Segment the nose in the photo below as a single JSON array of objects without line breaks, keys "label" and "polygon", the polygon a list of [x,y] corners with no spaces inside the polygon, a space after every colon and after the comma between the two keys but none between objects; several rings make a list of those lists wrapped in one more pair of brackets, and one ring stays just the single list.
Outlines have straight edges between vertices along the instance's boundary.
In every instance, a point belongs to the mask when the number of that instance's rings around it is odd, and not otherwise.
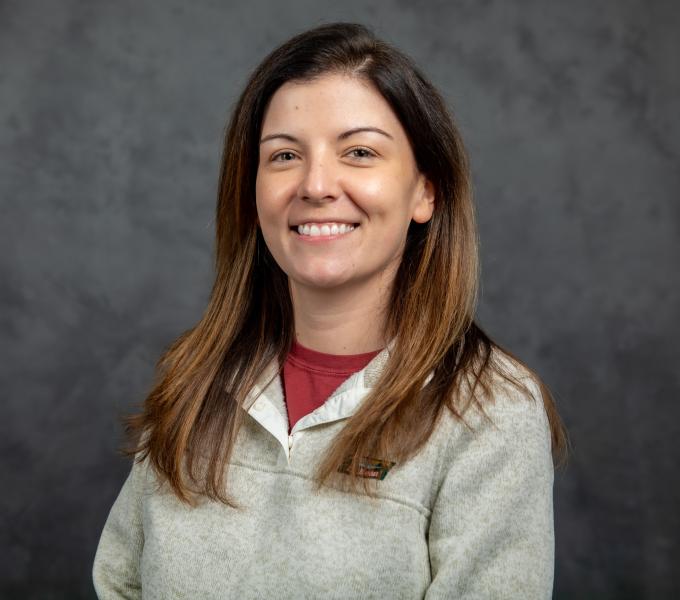
[{"label": "nose", "polygon": [[338,179],[338,174],[335,168],[333,160],[327,156],[319,156],[315,158],[310,158],[308,162],[298,189],[298,194],[300,198],[308,202],[319,203],[331,201],[337,198],[340,194],[340,187]]}]

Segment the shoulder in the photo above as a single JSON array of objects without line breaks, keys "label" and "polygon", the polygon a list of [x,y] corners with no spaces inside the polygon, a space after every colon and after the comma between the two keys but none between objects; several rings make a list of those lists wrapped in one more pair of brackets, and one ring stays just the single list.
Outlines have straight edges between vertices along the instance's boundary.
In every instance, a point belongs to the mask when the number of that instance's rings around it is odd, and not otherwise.
[{"label": "shoulder", "polygon": [[[551,454],[551,434],[539,378],[528,367],[499,348],[493,347],[485,376],[486,390],[478,390],[475,395],[477,401],[470,402],[462,420],[451,413],[447,417],[450,459],[466,450],[474,452],[491,449],[507,454],[518,453],[542,460]],[[467,406],[470,399],[465,398],[462,403]]]},{"label": "shoulder", "polygon": [[489,416],[493,415],[501,419],[505,417],[523,417],[540,421],[543,416],[547,420],[540,380],[536,374],[524,364],[504,351],[497,347],[492,347],[489,361],[484,377],[486,388],[478,397],[479,405]]},{"label": "shoulder", "polygon": [[[554,478],[548,426],[539,385],[531,371],[505,353],[496,351],[492,359],[494,363],[487,379],[488,392],[479,400],[489,419],[484,417],[473,403],[464,414],[470,429],[452,415],[449,421],[448,441],[432,507],[432,515],[428,534],[434,573],[433,590],[455,590],[448,595],[472,597],[507,597],[548,598],[552,589],[554,554],[553,493]],[[520,386],[510,383],[503,374],[517,380]]]}]

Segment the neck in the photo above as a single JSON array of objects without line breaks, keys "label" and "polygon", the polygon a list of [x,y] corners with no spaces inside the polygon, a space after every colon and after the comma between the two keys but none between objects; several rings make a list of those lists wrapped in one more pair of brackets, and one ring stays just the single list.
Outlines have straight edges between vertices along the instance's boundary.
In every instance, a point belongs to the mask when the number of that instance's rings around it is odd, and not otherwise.
[{"label": "neck", "polygon": [[349,288],[317,288],[305,286],[289,280],[289,284],[294,314],[296,339],[302,345],[310,349],[331,354],[346,355],[372,352],[383,348],[387,343],[384,336],[386,311],[389,297],[389,287],[369,283],[355,284]]}]

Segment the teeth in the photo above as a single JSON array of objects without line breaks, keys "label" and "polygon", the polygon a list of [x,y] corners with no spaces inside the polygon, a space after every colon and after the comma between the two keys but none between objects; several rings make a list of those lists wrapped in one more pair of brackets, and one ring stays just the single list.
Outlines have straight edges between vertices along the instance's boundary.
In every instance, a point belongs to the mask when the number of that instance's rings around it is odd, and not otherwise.
[{"label": "teeth", "polygon": [[354,229],[354,225],[331,223],[325,223],[320,225],[315,223],[311,224],[302,224],[298,225],[297,230],[300,235],[305,235],[314,237],[321,236],[325,236],[348,233]]}]

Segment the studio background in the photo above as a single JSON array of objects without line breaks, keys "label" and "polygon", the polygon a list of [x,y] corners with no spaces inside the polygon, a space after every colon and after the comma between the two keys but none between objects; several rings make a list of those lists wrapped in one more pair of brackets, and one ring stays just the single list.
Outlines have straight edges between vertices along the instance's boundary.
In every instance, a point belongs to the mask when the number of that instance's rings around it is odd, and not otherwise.
[{"label": "studio background", "polygon": [[671,1],[363,2],[92,1],[0,1],[0,379],[2,399],[0,529],[0,598],[94,599],[90,570],[104,521],[131,465],[115,453],[123,439],[119,418],[137,408],[150,388],[155,362],[167,345],[199,319],[211,288],[216,187],[223,132],[232,107],[252,68],[273,48],[298,31],[332,20],[359,21],[412,56],[443,93],[459,126],[471,158],[481,242],[482,285],[477,321],[495,338],[530,364],[552,389],[571,438],[573,458],[555,480],[556,567],[554,599],[680,598],[678,537],[680,533],[678,368],[680,219],[680,4]]}]

